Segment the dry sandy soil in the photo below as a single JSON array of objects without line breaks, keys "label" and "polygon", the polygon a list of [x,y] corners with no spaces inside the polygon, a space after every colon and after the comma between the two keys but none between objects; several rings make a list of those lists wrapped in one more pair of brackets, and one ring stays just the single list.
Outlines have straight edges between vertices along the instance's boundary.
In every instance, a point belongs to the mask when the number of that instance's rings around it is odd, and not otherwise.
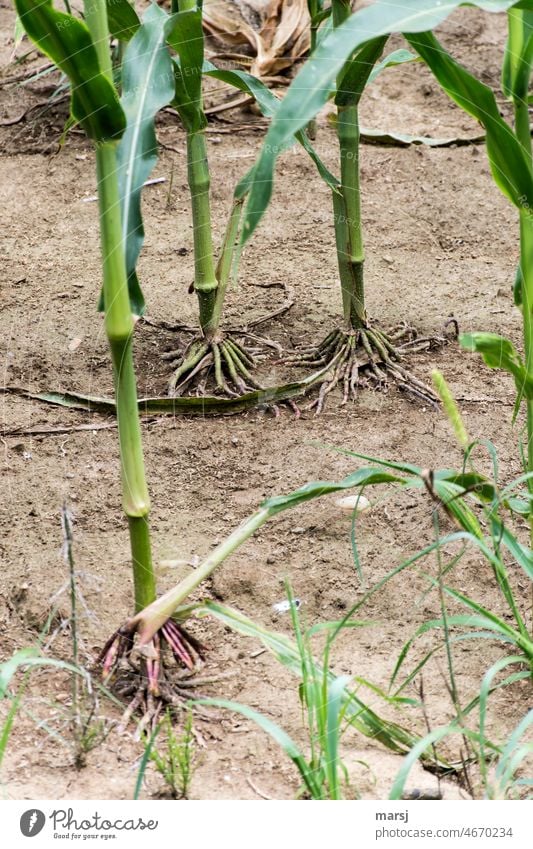
[{"label": "dry sandy soil", "polygon": [[[106,637],[130,614],[132,593],[126,528],[120,505],[116,431],[113,427],[37,435],[30,430],[113,422],[3,394],[1,398],[2,449],[0,622],[2,659],[35,642],[52,607],[59,608],[47,640],[47,655],[67,659],[71,656],[60,512],[65,501],[74,513],[74,549],[79,585],[81,654],[88,666]],[[320,418],[305,410],[298,421],[287,409],[277,419],[266,409],[206,420],[166,417],[144,420],[143,430],[153,507],[152,524],[156,560],[201,558],[267,496],[285,493],[309,480],[341,478],[360,462],[332,450],[332,446],[436,468],[460,463],[460,455],[444,416],[392,388],[387,392],[361,392],[357,402],[343,407],[333,397]],[[369,310],[386,328],[407,320],[423,335],[438,333],[452,313],[463,330],[499,330],[519,342],[519,316],[512,306],[511,284],[518,253],[516,215],[491,182],[483,146],[385,148],[365,145],[362,156]],[[3,204],[1,344],[4,385],[111,395],[112,386],[107,345],[96,303],[100,281],[97,206],[83,201],[95,191],[93,151],[81,135],[71,134],[61,149],[57,146],[67,113],[60,108],[42,118],[2,126],[4,156],[0,163]],[[227,324],[255,319],[284,301],[283,285],[295,298],[289,313],[261,328],[285,347],[320,340],[336,323],[340,309],[329,194],[302,151],[294,149],[280,159],[271,209],[244,255],[238,286],[229,293]],[[271,628],[291,634],[289,617],[273,613],[272,605],[284,597],[283,581],[289,577],[308,625],[339,618],[362,594],[350,547],[350,522],[329,497],[274,520],[220,568],[203,591]],[[10,740],[1,775],[2,794],[9,798],[131,798],[142,750],[133,723],[122,733],[115,726],[77,771],[66,721],[70,697],[68,676],[46,669],[33,672]],[[144,191],[146,241],[139,268],[151,321],[195,321],[195,300],[186,293],[192,278],[192,240],[185,168],[185,136],[176,119],[164,115],[157,130],[164,147],[155,174],[167,180]],[[198,736],[191,798],[293,798],[299,787],[298,774],[276,745],[251,722],[227,713],[194,721]],[[386,687],[400,648],[422,622],[438,615],[438,600],[420,571],[412,569],[385,586],[360,613],[371,624],[342,634],[334,647],[334,669]],[[239,700],[271,717],[305,746],[295,679],[255,642],[229,632],[212,620],[191,627],[209,646],[205,675],[229,675],[201,689],[208,695]],[[426,381],[433,366],[442,369],[461,404],[471,436],[494,440],[505,481],[519,474],[518,427],[512,428],[513,387],[507,376],[490,371],[453,344],[413,356],[410,367]],[[366,127],[439,136],[475,136],[480,130],[440,93],[424,67],[414,66],[385,73],[366,96],[361,116]],[[372,494],[373,507],[358,523],[358,542],[366,581],[369,586],[432,538],[430,498],[388,491]],[[208,128],[215,234],[220,241],[234,184],[254,160],[262,141],[254,114],[226,112]],[[504,17],[460,10],[441,30],[447,45],[496,88],[505,34]],[[401,759],[353,732],[344,739],[352,794],[385,799]],[[141,395],[164,394],[169,367],[160,355],[187,337],[141,322],[135,336]],[[456,649],[457,683],[464,704],[477,692],[483,673],[504,649],[485,641]],[[453,584],[498,612],[503,606],[485,562],[473,555],[462,560],[453,575]],[[494,697],[489,733],[502,740],[528,708],[529,684]],[[423,677],[428,719],[434,727],[454,714],[444,683],[446,665],[442,653]],[[47,96],[46,79],[31,88],[3,87],[0,118],[5,124]],[[426,723],[419,708],[396,711],[365,687],[360,693],[377,711],[422,734]],[[316,147],[335,166],[335,135],[323,113]],[[2,59],[6,67],[12,50],[12,12],[2,7]],[[150,766],[142,795],[154,798],[164,791],[161,779]],[[273,385],[288,374],[271,360],[262,363],[261,375]],[[175,583],[181,570],[166,566],[158,574],[161,591]],[[118,720],[122,711],[103,697],[99,710],[110,722]],[[435,779],[419,770],[408,786],[432,787]],[[457,760],[459,744],[453,738],[442,752]],[[435,638],[424,638],[408,667]],[[452,786],[444,790],[447,799],[460,792]],[[516,585],[526,603],[526,587]]]}]

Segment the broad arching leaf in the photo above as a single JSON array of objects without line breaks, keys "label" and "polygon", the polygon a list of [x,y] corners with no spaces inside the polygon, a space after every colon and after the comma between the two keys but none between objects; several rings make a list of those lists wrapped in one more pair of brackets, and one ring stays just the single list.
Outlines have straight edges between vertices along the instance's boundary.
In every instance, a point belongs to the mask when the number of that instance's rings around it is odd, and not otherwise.
[{"label": "broad arching leaf", "polygon": [[316,481],[309,483],[286,495],[272,497],[262,502],[261,507],[267,509],[271,517],[287,509],[324,495],[345,490],[384,483],[397,483],[401,485],[405,483],[404,479],[385,471],[375,468],[361,468],[338,482],[328,481]]},{"label": "broad arching leaf", "polygon": [[125,118],[112,82],[100,71],[96,50],[87,26],[75,17],[58,11],[53,8],[51,0],[15,0],[16,9],[22,24],[28,35],[41,51],[51,59],[68,77],[71,85],[71,110],[74,119],[81,124],[88,136],[94,141],[101,142],[120,138],[125,126]]},{"label": "broad arching leaf", "polygon": [[[313,54],[293,81],[271,124],[258,159],[254,167],[250,193],[246,209],[242,238],[245,242],[258,224],[268,205],[272,192],[274,167],[278,155],[284,149],[287,139],[306,126],[326,102],[339,73],[352,53],[361,46],[372,39],[398,32],[416,33],[431,30],[447,18],[461,4],[461,0],[412,0],[406,5],[405,0],[377,0],[371,5],[361,9],[322,39]],[[473,0],[467,5],[475,5],[487,11],[504,11],[514,5],[513,0]]]},{"label": "broad arching leaf", "polygon": [[127,120],[126,129],[117,150],[117,164],[121,202],[123,239],[132,312],[140,316],[144,309],[144,301],[136,272],[136,266],[144,238],[144,230],[141,211],[141,195],[143,187],[157,161],[157,142],[154,127],[155,116],[159,110],[171,102],[174,96],[174,83],[173,66],[166,44],[166,33],[173,20],[155,4],[151,4],[144,15],[142,25],[128,44],[122,66],[122,80],[123,92],[121,101]]}]

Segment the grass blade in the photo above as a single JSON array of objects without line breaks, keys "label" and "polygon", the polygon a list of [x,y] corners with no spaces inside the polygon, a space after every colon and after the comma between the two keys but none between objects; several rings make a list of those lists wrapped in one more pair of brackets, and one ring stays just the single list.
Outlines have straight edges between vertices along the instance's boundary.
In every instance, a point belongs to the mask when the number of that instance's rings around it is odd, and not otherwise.
[{"label": "grass blade", "polygon": [[196,700],[195,703],[210,706],[222,708],[238,713],[254,722],[277,742],[296,766],[312,798],[317,799],[323,798],[320,789],[314,779],[313,772],[295,743],[289,735],[275,723],[267,717],[247,706],[236,702],[220,699],[208,698]]}]

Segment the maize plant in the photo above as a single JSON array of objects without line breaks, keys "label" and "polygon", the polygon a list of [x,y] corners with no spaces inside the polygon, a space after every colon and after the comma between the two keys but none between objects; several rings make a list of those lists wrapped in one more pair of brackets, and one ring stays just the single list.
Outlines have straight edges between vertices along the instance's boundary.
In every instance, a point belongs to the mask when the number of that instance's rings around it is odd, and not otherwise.
[{"label": "maize plant", "polygon": [[[359,104],[365,88],[385,67],[413,60],[413,55],[405,50],[396,51],[378,64],[388,39],[387,34],[369,41],[346,62],[337,77],[333,94],[336,110],[336,128],[340,165],[340,182],[332,192],[333,213],[338,269],[342,295],[343,313],[343,325],[329,333],[323,342],[291,360],[315,367],[331,364],[313,405],[320,414],[328,394],[341,384],[343,392],[342,404],[355,397],[358,389],[365,381],[365,373],[379,387],[386,386],[388,374],[404,389],[431,403],[436,401],[434,394],[402,366],[400,353],[387,334],[370,322],[366,311],[364,273],[364,246],[361,210],[360,147]],[[350,0],[332,0],[331,17],[333,28],[339,27],[351,14]]]},{"label": "maize plant", "polygon": [[[175,60],[175,97],[173,101],[187,133],[187,164],[193,223],[195,267],[193,287],[198,297],[200,334],[190,342],[169,384],[170,394],[178,394],[186,388],[192,379],[206,369],[213,368],[216,387],[229,396],[261,388],[253,376],[254,358],[242,344],[220,327],[229,277],[237,274],[238,244],[242,211],[249,187],[249,175],[245,175],[236,188],[224,239],[217,263],[214,256],[209,190],[210,176],[204,130],[207,123],[202,101],[202,75],[215,78],[251,95],[265,116],[272,117],[280,102],[261,82],[249,74],[236,70],[220,70],[204,60],[204,46],[201,17],[202,13],[195,0],[178,0],[180,12],[176,20],[188,21],[186,27],[175,26],[168,41],[178,54]],[[310,144],[305,134],[299,131],[288,139],[288,144],[298,141],[311,157],[323,179],[333,187],[334,179]],[[267,339],[263,339],[267,346],[273,344]]]},{"label": "maize plant", "polygon": [[[71,110],[73,118],[81,124],[95,145],[102,261],[104,321],[112,358],[119,437],[123,506],[128,522],[133,573],[135,610],[140,611],[156,599],[156,584],[152,558],[149,522],[150,501],[146,481],[132,349],[134,322],[130,301],[121,208],[136,204],[132,175],[125,166],[136,143],[137,111],[122,107],[113,84],[109,31],[105,0],[86,0],[84,24],[72,15],[56,11],[51,3],[38,0],[17,0],[17,10],[26,32],[38,46],[69,77],[72,94]],[[177,625],[155,633],[147,652],[141,659],[141,683],[135,696],[136,704],[147,703],[158,691],[161,645],[167,643],[180,663],[192,655],[201,655],[201,645]],[[158,7],[148,8],[146,38],[152,38]],[[134,69],[125,62],[123,72],[125,82]],[[152,57],[155,65],[165,56],[156,51]]]},{"label": "maize plant", "polygon": [[[253,357],[230,335],[221,333],[220,324],[227,285],[232,271],[243,201],[242,193],[236,193],[218,263],[215,259],[210,202],[210,176],[205,135],[207,120],[203,107],[202,74],[217,75],[217,69],[204,63],[204,44],[202,26],[202,13],[195,0],[181,0],[174,4],[176,24],[169,33],[169,42],[177,54],[174,60],[175,90],[172,102],[179,114],[187,134],[187,171],[192,213],[194,256],[194,278],[193,287],[198,299],[200,333],[191,340],[183,356],[179,350],[169,354],[180,363],[169,381],[169,394],[180,394],[195,376],[213,367],[216,387],[227,395],[235,395],[253,388],[260,388],[251,373],[254,363]],[[248,88],[245,82],[247,75],[235,72],[227,74],[222,73],[222,77],[237,79],[241,87]]]}]

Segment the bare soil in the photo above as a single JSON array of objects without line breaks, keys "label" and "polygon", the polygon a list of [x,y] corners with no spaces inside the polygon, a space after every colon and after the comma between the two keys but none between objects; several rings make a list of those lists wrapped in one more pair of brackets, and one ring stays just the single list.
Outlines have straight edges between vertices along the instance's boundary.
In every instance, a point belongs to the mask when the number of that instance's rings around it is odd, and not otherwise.
[{"label": "bare soil", "polygon": [[[132,592],[127,533],[120,502],[117,436],[112,421],[7,395],[1,396],[2,440],[0,630],[2,659],[35,642],[52,608],[59,607],[46,648],[48,655],[69,660],[67,571],[61,552],[60,508],[65,501],[74,513],[75,557],[79,576],[81,653],[89,667],[106,637],[131,613]],[[343,407],[332,397],[320,418],[305,410],[298,421],[287,409],[276,419],[267,409],[216,419],[145,418],[143,432],[153,506],[152,525],[156,561],[200,559],[267,496],[285,493],[310,480],[341,478],[360,463],[334,447],[439,468],[460,464],[460,454],[444,416],[392,388],[387,392],[361,392],[356,402]],[[66,114],[64,105],[45,116],[1,127],[4,155],[0,163],[3,205],[1,341],[4,385],[110,396],[112,383],[106,338],[96,304],[100,282],[97,204],[85,201],[95,192],[94,156],[83,136],[72,134],[58,147]],[[511,290],[518,253],[517,216],[492,183],[483,146],[386,148],[366,145],[362,154],[369,310],[385,329],[406,320],[423,336],[438,333],[452,313],[463,331],[481,329],[502,332],[518,342],[520,325]],[[294,148],[280,159],[271,209],[245,252],[238,285],[230,291],[225,318],[229,325],[260,317],[293,295],[293,308],[261,329],[285,347],[321,340],[338,321],[340,308],[329,192],[302,151]],[[289,577],[307,625],[340,618],[363,592],[352,558],[349,520],[327,497],[274,520],[222,566],[202,592],[232,606],[264,625],[291,634],[289,617],[272,612]],[[43,668],[32,673],[2,766],[2,793],[8,798],[131,798],[142,751],[133,723],[123,733],[114,728],[77,771],[65,718],[70,699],[69,676]],[[192,240],[185,166],[185,136],[176,119],[165,115],[157,131],[163,147],[154,176],[166,178],[143,194],[146,238],[139,269],[151,321],[195,322],[196,303],[187,291],[192,279]],[[216,799],[292,798],[298,790],[298,774],[276,745],[252,723],[229,713],[194,721],[199,737],[190,797]],[[373,623],[341,634],[333,657],[335,669],[385,688],[399,650],[420,624],[439,615],[438,599],[420,570],[412,569],[385,586],[361,614]],[[209,646],[205,675],[232,674],[202,688],[209,695],[238,700],[265,713],[305,746],[296,680],[256,643],[229,632],[210,619],[191,627]],[[435,366],[443,371],[461,405],[472,438],[491,438],[498,450],[504,480],[519,474],[519,424],[512,428],[513,385],[506,375],[491,371],[453,344],[411,357],[410,368],[426,382]],[[386,72],[367,94],[361,117],[365,127],[443,137],[475,137],[480,129],[442,95],[424,67],[417,65]],[[358,543],[365,579],[369,586],[432,538],[430,498],[387,491],[372,494],[373,507],[358,522]],[[246,111],[224,113],[208,127],[215,237],[221,239],[235,183],[253,162],[261,144],[260,119]],[[462,10],[441,28],[445,43],[496,88],[505,35],[505,18]],[[353,732],[344,741],[353,794],[385,799],[401,759]],[[164,394],[169,373],[162,354],[187,337],[141,322],[136,330],[136,355],[141,395]],[[464,643],[456,652],[458,687],[465,704],[478,690],[484,671],[505,650],[487,641]],[[453,584],[498,612],[503,608],[486,563],[472,554],[456,568]],[[489,729],[494,739],[503,739],[528,708],[529,684],[495,695]],[[454,714],[444,682],[447,667],[441,654],[423,675],[428,717],[434,727]],[[0,118],[4,123],[49,95],[44,88],[3,87]],[[377,711],[422,734],[426,725],[419,709],[394,710],[364,686],[360,693]],[[317,147],[331,167],[335,167],[335,138],[325,110],[320,117]],[[2,61],[6,68],[12,49],[13,14],[2,7]],[[35,435],[27,430],[89,423],[110,428]],[[188,567],[160,567],[159,589],[171,587]],[[288,375],[271,357],[259,372],[272,385]],[[162,781],[150,766],[143,795],[157,798],[163,791]],[[98,711],[109,720],[119,720],[121,710],[103,697]],[[433,787],[434,777],[419,770],[409,787]],[[442,751],[457,760],[459,743],[452,738]],[[423,639],[410,664],[432,642]],[[448,785],[445,798],[464,792]]]}]

